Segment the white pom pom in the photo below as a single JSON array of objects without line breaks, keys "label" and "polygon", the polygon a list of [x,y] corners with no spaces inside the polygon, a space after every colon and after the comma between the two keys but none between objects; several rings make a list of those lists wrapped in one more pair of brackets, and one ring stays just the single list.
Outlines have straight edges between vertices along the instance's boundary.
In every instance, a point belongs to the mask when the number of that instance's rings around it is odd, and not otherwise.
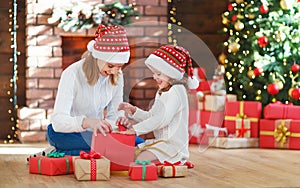
[{"label": "white pom pom", "polygon": [[95,41],[96,40],[92,40],[88,43],[87,48],[89,52],[93,52]]},{"label": "white pom pom", "polygon": [[193,75],[193,78],[189,77],[188,80],[188,85],[189,89],[194,89],[198,88],[199,84],[199,82]]}]

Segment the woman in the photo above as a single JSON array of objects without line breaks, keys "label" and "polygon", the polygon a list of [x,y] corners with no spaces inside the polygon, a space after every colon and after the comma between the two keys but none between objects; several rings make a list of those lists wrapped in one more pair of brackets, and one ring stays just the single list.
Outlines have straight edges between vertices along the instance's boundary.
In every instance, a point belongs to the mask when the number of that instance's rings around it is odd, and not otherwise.
[{"label": "woman", "polygon": [[47,137],[49,142],[52,147],[46,149],[42,154],[46,154],[54,149],[58,152],[62,152],[68,155],[79,155],[80,150],[89,151],[91,143],[92,133],[96,134],[100,133],[104,135],[108,132],[117,128],[116,124],[116,119],[119,115],[117,109],[118,105],[123,101],[123,76],[121,70],[122,66],[129,61],[130,54],[130,50],[125,30],[122,26],[108,26],[100,25],[96,32],[96,38],[88,43],[87,50],[82,59],[76,62],[63,71],[60,80],[53,113],[51,117],[51,123],[47,129]]},{"label": "woman", "polygon": [[[165,45],[156,50],[146,59],[145,63],[153,73],[153,77],[157,82],[159,89],[155,97],[155,100],[152,107],[149,111],[144,111],[128,103],[120,103],[118,110],[123,110],[128,117],[133,119],[139,123],[132,125],[128,124],[130,129],[122,133],[127,134],[132,134],[141,135],[153,132],[155,138],[144,141],[145,142],[138,145],[138,149],[136,150],[137,160],[149,160],[158,163],[163,163],[166,161],[173,163],[180,161],[182,164],[186,164],[188,167],[192,167],[192,163],[186,161],[189,159],[188,143],[189,139],[188,130],[188,114],[189,110],[187,92],[188,89],[193,89],[198,87],[198,81],[192,77],[192,69],[191,58],[188,51],[182,47],[170,45]],[[121,118],[119,121],[122,122]]]}]

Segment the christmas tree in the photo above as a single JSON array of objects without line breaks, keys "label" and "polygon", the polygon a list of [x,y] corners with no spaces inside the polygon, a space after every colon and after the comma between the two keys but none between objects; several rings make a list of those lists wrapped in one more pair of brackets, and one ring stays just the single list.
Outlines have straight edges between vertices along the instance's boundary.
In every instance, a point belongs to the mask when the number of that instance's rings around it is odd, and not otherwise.
[{"label": "christmas tree", "polygon": [[227,93],[237,94],[238,100],[257,101],[261,101],[263,105],[279,101],[283,103],[292,103],[300,106],[300,80],[299,75],[300,65],[300,2],[296,0],[230,0],[227,9],[222,15],[222,22],[224,25],[222,32],[228,36],[227,40],[222,44],[224,51],[219,57],[219,62],[225,66],[225,80]]}]

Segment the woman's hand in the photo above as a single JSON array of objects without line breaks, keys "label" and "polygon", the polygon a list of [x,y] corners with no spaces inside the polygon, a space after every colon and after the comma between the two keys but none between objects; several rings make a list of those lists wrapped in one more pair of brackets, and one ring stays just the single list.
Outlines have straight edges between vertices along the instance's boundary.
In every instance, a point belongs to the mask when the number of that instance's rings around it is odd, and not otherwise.
[{"label": "woman's hand", "polygon": [[132,105],[131,104],[126,102],[122,102],[122,104],[121,102],[118,108],[118,110],[124,110],[126,118],[127,117],[129,116],[127,115],[133,115],[136,111],[136,107]]},{"label": "woman's hand", "polygon": [[99,132],[105,136],[107,135],[105,134],[112,131],[112,127],[111,126],[106,120],[102,119],[96,119],[88,118],[84,118],[83,121],[82,126],[84,129],[89,128],[93,129],[94,134],[97,135],[98,131]]}]

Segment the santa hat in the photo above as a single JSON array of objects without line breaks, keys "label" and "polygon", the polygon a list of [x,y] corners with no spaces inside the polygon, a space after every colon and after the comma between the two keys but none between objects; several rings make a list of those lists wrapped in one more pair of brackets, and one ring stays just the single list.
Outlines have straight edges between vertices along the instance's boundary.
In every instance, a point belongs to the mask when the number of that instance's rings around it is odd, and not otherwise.
[{"label": "santa hat", "polygon": [[130,53],[130,49],[126,35],[126,33],[123,27],[118,25],[112,26],[107,26],[100,24],[102,25],[99,25],[95,34],[96,36],[95,40],[92,40],[88,43],[87,48],[89,52],[91,52],[93,57],[110,63],[126,63],[129,61]]},{"label": "santa hat", "polygon": [[185,72],[188,76],[188,85],[190,89],[195,89],[199,86],[199,82],[195,77],[194,79],[193,74],[192,61],[189,52],[182,47],[178,46],[170,45],[165,45],[160,47],[160,48],[156,50],[146,59],[145,63],[149,68],[149,66],[158,70],[169,77],[176,80],[180,80],[182,79]]}]

